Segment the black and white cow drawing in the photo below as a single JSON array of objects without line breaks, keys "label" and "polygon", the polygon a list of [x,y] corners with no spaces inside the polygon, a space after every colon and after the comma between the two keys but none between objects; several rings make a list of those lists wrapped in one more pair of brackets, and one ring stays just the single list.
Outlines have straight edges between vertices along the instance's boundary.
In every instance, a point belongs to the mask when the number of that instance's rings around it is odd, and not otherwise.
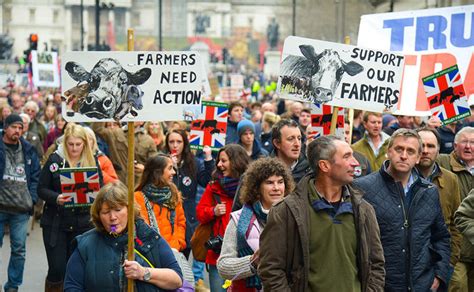
[{"label": "black and white cow drawing", "polygon": [[142,100],[143,92],[138,86],[147,81],[150,77],[152,72],[150,68],[144,68],[134,73],[127,72],[116,59],[109,58],[102,58],[89,72],[81,65],[72,61],[66,63],[65,68],[71,78],[79,83],[83,82],[87,82],[90,88],[79,109],[80,113],[90,118],[105,119],[111,118],[120,119],[129,113],[135,116],[138,114],[135,110],[141,110],[143,107]]},{"label": "black and white cow drawing", "polygon": [[[290,93],[299,94],[312,103],[319,104],[325,103],[332,100],[338,86],[344,73],[353,76],[358,74],[363,71],[364,67],[354,61],[346,62],[341,59],[337,51],[326,49],[317,55],[313,46],[309,45],[300,45],[299,48],[303,56],[298,56],[290,55],[284,59],[281,65],[281,70],[280,74],[282,78],[281,86],[283,90],[287,85],[291,83],[291,87],[296,91]],[[288,83],[285,84],[285,79]]]}]

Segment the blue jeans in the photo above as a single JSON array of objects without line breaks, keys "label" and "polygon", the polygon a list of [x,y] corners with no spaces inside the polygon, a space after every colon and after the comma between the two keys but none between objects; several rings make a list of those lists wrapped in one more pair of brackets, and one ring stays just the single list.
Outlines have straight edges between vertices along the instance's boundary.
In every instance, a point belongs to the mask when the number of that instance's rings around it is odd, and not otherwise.
[{"label": "blue jeans", "polygon": [[9,288],[17,288],[22,284],[24,267],[26,255],[26,247],[27,229],[29,217],[29,214],[9,214],[0,212],[0,249],[3,245],[4,229],[5,224],[9,224],[10,236],[11,253],[8,268],[8,280],[4,286],[5,290]]},{"label": "blue jeans", "polygon": [[200,279],[204,279],[204,276],[203,271],[205,267],[205,263],[193,259],[192,267],[193,275],[194,273],[194,278],[196,282]]},{"label": "blue jeans", "polygon": [[221,278],[215,265],[208,265],[209,267],[209,273],[210,291],[213,292],[224,292],[227,290],[221,287],[224,283],[224,279]]}]

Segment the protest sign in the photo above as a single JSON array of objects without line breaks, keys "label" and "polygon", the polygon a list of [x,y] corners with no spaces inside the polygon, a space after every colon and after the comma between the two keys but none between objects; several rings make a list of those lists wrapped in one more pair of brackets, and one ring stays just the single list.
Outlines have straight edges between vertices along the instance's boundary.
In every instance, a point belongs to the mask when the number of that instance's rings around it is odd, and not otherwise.
[{"label": "protest sign", "polygon": [[405,54],[404,74],[399,106],[395,114],[426,116],[430,115],[430,108],[424,93],[422,78],[457,64],[464,82],[465,89],[468,96],[474,95],[474,35],[473,30],[474,16],[474,5],[462,6],[378,14],[362,16],[358,36],[358,46],[362,46]]},{"label": "protest sign", "polygon": [[62,87],[64,91],[63,95],[67,101],[63,103],[66,121],[85,122],[114,120],[127,121],[159,121],[193,119],[189,114],[199,111],[202,99],[203,71],[199,54],[195,52],[131,52],[71,52],[64,55],[62,63]]},{"label": "protest sign", "polygon": [[457,121],[471,115],[468,102],[465,91],[459,71],[458,66],[453,66],[422,79],[424,86],[426,96],[433,116],[437,116],[444,125]]},{"label": "protest sign", "polygon": [[[328,105],[311,105],[311,124],[309,125],[310,129],[308,132],[308,138],[312,139],[330,134],[330,129],[333,110],[333,107]],[[340,108],[338,112],[336,130],[335,135],[340,137],[344,137],[344,108]]]},{"label": "protest sign", "polygon": [[217,150],[221,148],[225,145],[225,141],[227,128],[228,106],[226,103],[213,102],[209,101],[202,101],[202,110],[198,118],[191,122],[190,137],[189,135],[190,147],[193,149],[201,149],[205,146],[210,146],[212,150]]},{"label": "protest sign", "polygon": [[399,90],[402,78],[403,56],[390,53],[341,44],[290,36],[285,40],[278,89],[283,97],[318,104],[322,104],[380,112],[389,110],[398,103]]},{"label": "protest sign", "polygon": [[65,207],[71,207],[88,206],[92,204],[100,188],[99,175],[96,167],[90,168],[61,168],[60,170],[61,193],[65,196],[70,196],[70,202],[65,203]]},{"label": "protest sign", "polygon": [[60,82],[57,52],[44,52],[40,53],[37,51],[31,51],[32,72],[33,82],[34,86],[39,87],[46,87],[57,88],[60,86]]},{"label": "protest sign", "polygon": [[230,81],[231,87],[235,89],[242,90],[244,87],[244,76],[241,74],[230,74]]}]

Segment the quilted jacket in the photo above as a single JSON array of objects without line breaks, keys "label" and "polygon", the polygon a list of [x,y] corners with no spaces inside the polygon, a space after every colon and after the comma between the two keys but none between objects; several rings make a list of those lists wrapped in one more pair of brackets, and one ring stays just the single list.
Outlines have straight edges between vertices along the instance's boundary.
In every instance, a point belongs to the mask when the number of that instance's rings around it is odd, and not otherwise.
[{"label": "quilted jacket", "polygon": [[382,245],[384,250],[386,275],[385,284],[385,291],[389,292],[423,291],[429,291],[435,276],[441,280],[439,291],[446,291],[449,271],[450,247],[450,236],[446,227],[440,205],[439,195],[436,187],[419,176],[414,172],[416,179],[410,187],[413,195],[410,206],[407,204],[403,187],[401,183],[394,180],[386,170],[388,166],[387,160],[379,171],[356,180],[353,184],[365,192],[364,198],[374,207],[379,225]]}]

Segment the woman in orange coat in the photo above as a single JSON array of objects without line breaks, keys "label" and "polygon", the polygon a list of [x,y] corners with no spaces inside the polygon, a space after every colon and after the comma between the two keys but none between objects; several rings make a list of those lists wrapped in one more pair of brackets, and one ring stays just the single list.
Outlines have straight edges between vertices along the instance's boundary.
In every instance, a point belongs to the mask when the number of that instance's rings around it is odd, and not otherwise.
[{"label": "woman in orange coat", "polygon": [[171,248],[181,251],[186,247],[185,235],[186,225],[186,221],[182,204],[181,196],[176,186],[173,182],[173,177],[176,173],[173,167],[173,161],[169,155],[160,154],[150,158],[146,161],[143,174],[139,185],[135,194],[135,200],[141,209],[140,214],[148,224],[159,232],[163,238],[167,241]]}]

